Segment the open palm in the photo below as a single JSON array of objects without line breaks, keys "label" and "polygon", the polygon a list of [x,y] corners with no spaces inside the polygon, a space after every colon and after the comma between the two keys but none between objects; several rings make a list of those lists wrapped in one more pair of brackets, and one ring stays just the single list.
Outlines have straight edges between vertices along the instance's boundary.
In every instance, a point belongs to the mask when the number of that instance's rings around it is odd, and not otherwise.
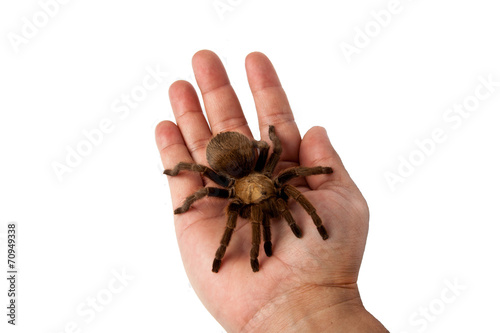
[{"label": "open palm", "polygon": [[[328,166],[333,168],[334,174],[309,176],[292,182],[316,208],[330,237],[327,241],[322,239],[306,211],[295,200],[289,199],[289,207],[303,234],[301,240],[295,237],[284,219],[271,221],[273,255],[267,258],[262,250],[259,258],[261,269],[255,274],[250,267],[251,229],[250,223],[240,217],[218,274],[211,272],[211,265],[226,223],[225,207],[229,204],[227,199],[207,198],[198,201],[186,212],[175,216],[175,229],[184,265],[193,288],[212,315],[229,331],[250,331],[259,327],[264,320],[279,313],[284,313],[302,298],[338,290],[352,289],[357,291],[357,277],[364,249],[368,227],[368,210],[365,200],[351,179],[331,144],[323,127],[314,127],[301,138],[287,99],[272,65],[265,55],[253,52],[246,58],[246,67],[249,84],[253,94],[259,119],[260,137],[272,146],[268,136],[269,125],[274,125],[283,147],[283,153],[274,174],[290,166]],[[207,119],[203,114],[196,92],[188,82],[178,80],[170,87],[170,97],[177,124],[167,121],[161,122],[156,128],[156,139],[165,168],[171,168],[181,161],[207,165],[205,148],[209,140],[219,132],[236,131],[253,138],[240,105],[221,62],[215,54],[209,51],[199,51],[193,58],[193,66],[197,82],[203,96]],[[184,171],[177,176],[168,178],[174,208],[179,207],[187,196],[205,186],[218,186],[196,173]],[[340,297],[339,302],[350,300]]]}]

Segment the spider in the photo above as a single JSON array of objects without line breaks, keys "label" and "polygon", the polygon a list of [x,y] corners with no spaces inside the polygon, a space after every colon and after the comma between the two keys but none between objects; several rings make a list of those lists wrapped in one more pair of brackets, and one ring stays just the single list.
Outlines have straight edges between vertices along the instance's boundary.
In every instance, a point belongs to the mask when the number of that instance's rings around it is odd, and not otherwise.
[{"label": "spider", "polygon": [[275,128],[271,125],[269,129],[269,136],[274,147],[273,151],[268,160],[269,146],[265,141],[251,140],[241,133],[235,132],[221,132],[210,140],[206,149],[207,160],[211,168],[199,164],[180,162],[172,169],[165,169],[164,174],[171,176],[176,176],[183,170],[198,172],[222,187],[204,187],[186,198],[181,207],[174,210],[174,214],[186,213],[194,202],[207,196],[231,199],[226,209],[227,221],[225,230],[219,246],[216,252],[212,267],[214,273],[218,272],[235,227],[238,216],[251,221],[252,231],[252,245],[250,253],[250,262],[253,272],[259,271],[259,263],[258,258],[261,239],[261,224],[264,241],[264,251],[269,258],[272,254],[270,219],[284,217],[295,236],[301,238],[302,232],[288,209],[287,202],[290,196],[297,201],[310,216],[323,240],[327,239],[328,235],[314,207],[298,189],[286,183],[292,179],[298,177],[332,173],[333,169],[329,167],[305,167],[299,166],[286,169],[280,172],[274,178],[272,175],[281,155],[282,149],[280,141],[275,132]]}]

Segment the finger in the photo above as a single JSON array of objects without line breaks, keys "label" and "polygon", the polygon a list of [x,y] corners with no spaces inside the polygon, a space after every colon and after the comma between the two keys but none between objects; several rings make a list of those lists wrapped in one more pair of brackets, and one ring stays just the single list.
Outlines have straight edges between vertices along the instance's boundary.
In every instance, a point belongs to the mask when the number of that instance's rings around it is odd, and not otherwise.
[{"label": "finger", "polygon": [[323,175],[317,175],[306,177],[307,182],[311,189],[334,189],[332,188],[339,185],[346,186],[350,186],[354,184],[346,170],[339,156],[331,144],[326,131],[323,127],[316,126],[312,128],[305,134],[301,144],[300,155],[300,165],[309,167],[318,166],[329,167],[333,168],[333,174]]},{"label": "finger", "polygon": [[[169,169],[173,168],[178,162],[194,162],[186,146],[181,133],[176,125],[169,121],[163,121],[157,125],[155,132],[156,141],[164,168]],[[173,206],[175,208],[179,207],[184,199],[202,186],[203,186],[201,178],[198,173],[187,172],[174,177],[167,176],[168,178]]]},{"label": "finger", "polygon": [[276,129],[276,133],[282,142],[283,150],[280,160],[298,163],[299,148],[301,140],[300,133],[294,119],[288,100],[273,66],[269,59],[263,53],[255,52],[248,55],[246,59],[246,68],[248,80],[254,99],[258,115],[261,137],[268,137],[269,125],[274,125]]},{"label": "finger", "polygon": [[197,83],[201,91],[209,123],[213,134],[228,131],[237,131],[250,137],[252,136],[238,99],[231,85],[223,65],[216,54],[207,50],[203,50],[196,53],[193,57],[192,62],[193,68]]},{"label": "finger", "polygon": [[190,83],[185,81],[176,81],[170,86],[169,93],[170,100],[177,125],[181,133],[187,148],[190,154],[196,163],[206,164],[205,148],[212,135],[202,110],[196,91]]}]

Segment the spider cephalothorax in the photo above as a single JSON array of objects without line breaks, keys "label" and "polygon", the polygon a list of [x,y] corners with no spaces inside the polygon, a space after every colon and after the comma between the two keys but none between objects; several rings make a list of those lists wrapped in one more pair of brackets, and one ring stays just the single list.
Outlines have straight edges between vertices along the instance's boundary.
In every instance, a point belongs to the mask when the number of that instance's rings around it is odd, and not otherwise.
[{"label": "spider cephalothorax", "polygon": [[217,273],[220,268],[222,259],[225,253],[236,225],[237,216],[250,220],[252,225],[252,246],[250,254],[251,268],[256,273],[259,269],[258,257],[261,240],[261,225],[264,242],[264,249],[267,256],[272,256],[270,219],[284,217],[296,237],[301,237],[302,233],[288,209],[287,201],[290,196],[297,201],[307,212],[312,218],[322,238],[326,240],[328,235],[313,205],[293,186],[285,183],[296,177],[333,173],[332,167],[291,167],[280,172],[274,178],[272,175],[281,155],[281,144],[275,133],[274,126],[269,126],[269,136],[274,146],[272,153],[268,160],[269,146],[266,142],[251,140],[242,134],[235,132],[221,132],[211,139],[207,146],[207,160],[212,169],[202,165],[190,163],[181,162],[172,169],[168,169],[163,172],[170,176],[176,176],[182,170],[188,170],[200,173],[224,188],[212,187],[205,187],[187,197],[182,206],[176,209],[173,213],[178,214],[186,212],[195,201],[207,196],[231,199],[226,211],[228,218],[225,231],[221,240],[213,262],[212,271]]}]

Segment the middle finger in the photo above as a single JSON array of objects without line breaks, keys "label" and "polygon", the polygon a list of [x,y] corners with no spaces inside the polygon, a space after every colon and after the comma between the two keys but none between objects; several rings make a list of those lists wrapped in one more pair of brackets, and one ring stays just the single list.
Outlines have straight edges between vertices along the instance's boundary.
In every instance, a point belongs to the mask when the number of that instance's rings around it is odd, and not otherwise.
[{"label": "middle finger", "polygon": [[222,63],[216,54],[207,50],[203,50],[198,52],[193,56],[192,63],[197,83],[201,91],[208,119],[213,135],[220,132],[231,131],[237,131],[252,138],[252,135],[238,99],[230,83],[229,79]]}]

